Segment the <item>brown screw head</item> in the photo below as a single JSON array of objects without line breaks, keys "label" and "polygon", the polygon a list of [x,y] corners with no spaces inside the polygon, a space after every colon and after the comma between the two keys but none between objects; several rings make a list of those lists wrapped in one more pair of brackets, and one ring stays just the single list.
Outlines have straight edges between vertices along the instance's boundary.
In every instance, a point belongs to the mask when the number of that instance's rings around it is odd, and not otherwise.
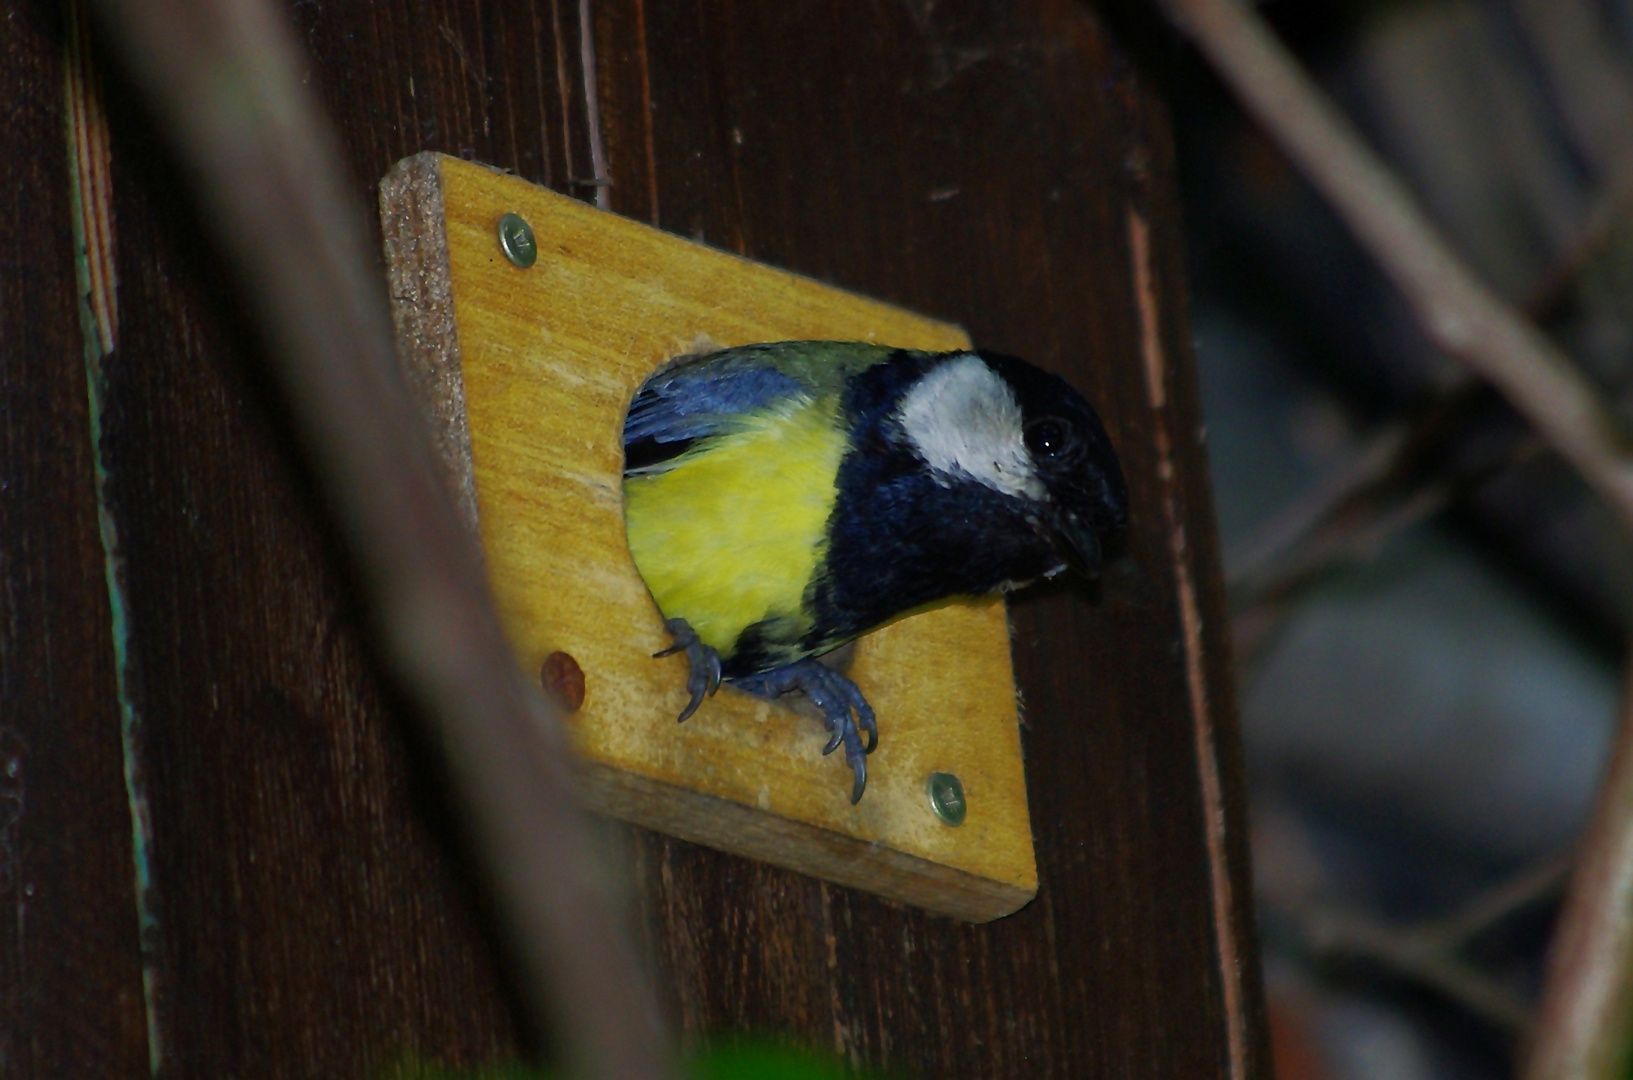
[{"label": "brown screw head", "polygon": [[586,689],[585,673],[575,659],[565,651],[555,651],[546,658],[541,668],[541,682],[546,693],[559,703],[569,712],[575,712],[583,705]]}]

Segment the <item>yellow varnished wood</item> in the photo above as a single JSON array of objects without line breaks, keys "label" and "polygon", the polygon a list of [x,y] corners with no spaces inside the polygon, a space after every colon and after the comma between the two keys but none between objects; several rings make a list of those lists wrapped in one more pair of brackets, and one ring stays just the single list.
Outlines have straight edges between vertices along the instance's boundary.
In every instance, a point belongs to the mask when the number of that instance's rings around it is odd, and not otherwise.
[{"label": "yellow varnished wood", "polygon": [[[823,759],[824,731],[812,716],[724,689],[683,726],[673,720],[685,702],[685,660],[650,656],[668,643],[660,617],[628,554],[621,512],[621,423],[638,385],[667,359],[700,348],[792,339],[846,339],[931,349],[968,346],[961,329],[682,240],[478,166],[429,155],[403,163],[383,187],[386,207],[409,170],[438,181],[481,537],[501,615],[522,662],[533,673],[552,650],[570,652],[586,673],[586,698],[572,720],[590,805],[641,824],[961,917],[984,920],[1015,910],[1035,892],[1036,880],[1004,606],[996,600],[950,606],[895,623],[859,642],[850,671],[878,712],[880,735],[863,802],[849,805],[850,777],[841,753]],[[930,811],[925,781],[936,770],[960,776],[970,805],[964,825],[948,828]],[[538,238],[539,260],[526,271],[507,262],[496,241],[495,223],[506,212],[521,213]]]}]

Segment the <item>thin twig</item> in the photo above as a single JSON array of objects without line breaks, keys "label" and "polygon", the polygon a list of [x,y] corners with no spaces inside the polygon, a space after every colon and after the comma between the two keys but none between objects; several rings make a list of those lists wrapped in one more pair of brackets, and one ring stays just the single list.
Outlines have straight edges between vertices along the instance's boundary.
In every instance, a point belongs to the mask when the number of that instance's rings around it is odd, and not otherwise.
[{"label": "thin twig", "polygon": [[1450,951],[1461,948],[1517,912],[1547,900],[1563,889],[1575,861],[1575,850],[1546,858],[1478,895],[1447,917],[1422,924],[1416,931],[1432,948]]},{"label": "thin twig", "polygon": [[1522,911],[1547,899],[1561,888],[1572,864],[1570,855],[1555,855],[1533,865],[1474,897],[1447,916],[1399,926],[1364,913],[1295,900],[1267,901],[1295,930],[1302,943],[1316,958],[1364,960],[1406,980],[1436,989],[1468,1011],[1502,1027],[1519,1031],[1531,1012],[1525,999],[1503,980],[1484,971],[1458,954],[1470,944]]},{"label": "thin twig", "polygon": [[[1434,391],[1433,402],[1412,420],[1394,422],[1371,436],[1344,466],[1307,494],[1274,516],[1266,525],[1226,557],[1226,583],[1235,600],[1245,596],[1251,606],[1266,589],[1254,584],[1286,579],[1283,566],[1308,564],[1311,560],[1303,549],[1315,543],[1330,549],[1323,536],[1330,521],[1354,516],[1356,530],[1372,529],[1369,519],[1388,511],[1368,508],[1378,490],[1390,486],[1446,425],[1448,412],[1456,416],[1477,380],[1462,372]],[[1599,256],[1633,210],[1633,151],[1625,152],[1559,257],[1528,292],[1522,308],[1527,317],[1545,326],[1593,258]],[[1436,483],[1438,476],[1422,477],[1417,483]]]},{"label": "thin twig", "polygon": [[1294,502],[1280,510],[1253,535],[1226,554],[1226,587],[1235,594],[1253,582],[1280,575],[1277,568],[1307,544],[1325,522],[1355,499],[1389,477],[1398,466],[1405,449],[1410,445],[1406,423],[1394,422],[1369,437],[1344,465]]},{"label": "thin twig", "polygon": [[1411,932],[1400,931],[1375,919],[1357,913],[1328,911],[1309,915],[1303,928],[1307,945],[1318,955],[1334,958],[1355,957],[1369,960],[1413,981],[1439,991],[1471,1013],[1507,1030],[1521,1029],[1529,1016],[1528,1002],[1499,981],[1448,951],[1432,947]]},{"label": "thin twig", "polygon": [[345,183],[336,138],[304,82],[292,33],[266,0],[99,0],[105,36],[120,49],[196,179],[208,224],[234,263],[268,341],[271,363],[370,601],[382,655],[448,757],[449,774],[516,950],[524,989],[542,1011],[573,1076],[643,1080],[664,1075],[666,1054],[654,1004],[627,941],[613,923],[610,889],[570,790],[568,745],[557,714],[527,687],[500,630],[473,546],[439,477],[428,436],[411,405],[397,366],[383,282],[371,267],[361,209]]},{"label": "thin twig", "polygon": [[1518,316],[1464,266],[1400,181],[1366,146],[1353,127],[1302,70],[1253,9],[1238,0],[1158,0],[1174,22],[1190,35],[1237,95],[1332,204],[1403,293],[1432,342],[1492,384],[1553,448],[1575,467],[1631,530],[1633,526],[1633,457],[1628,440],[1591,385],[1536,327]]},{"label": "thin twig", "polygon": [[[1397,485],[1413,460],[1423,455],[1424,445],[1444,436],[1448,411],[1455,417],[1476,381],[1465,373],[1435,391],[1433,402],[1413,420],[1393,423],[1369,437],[1344,466],[1278,514],[1226,557],[1226,583],[1235,607],[1244,614],[1262,603],[1283,603],[1289,591],[1282,586],[1295,576],[1307,581],[1314,576],[1303,571],[1321,560],[1310,549],[1328,554],[1334,566],[1346,558],[1345,548],[1328,535],[1334,522],[1345,521],[1349,530],[1371,533],[1371,543],[1386,544],[1391,534],[1379,529],[1375,520],[1390,513],[1387,505],[1380,505],[1379,492]],[[1555,263],[1529,292],[1522,309],[1529,318],[1545,324],[1590,262],[1612,238],[1633,209],[1633,153],[1629,151]],[[1462,493],[1487,476],[1453,479],[1448,494]],[[1439,469],[1411,481],[1417,485],[1440,484]],[[1412,522],[1395,514],[1397,526]]]},{"label": "thin twig", "polygon": [[1521,1076],[1528,1080],[1621,1080],[1633,1055],[1633,682],[1626,687],[1620,731],[1590,827],[1586,835],[1550,951],[1544,993]]},{"label": "thin twig", "polygon": [[1354,523],[1340,520],[1309,534],[1298,546],[1290,550],[1261,577],[1243,581],[1231,596],[1233,638],[1237,667],[1250,672],[1267,645],[1274,640],[1301,594],[1344,566],[1374,559],[1394,538],[1437,514],[1451,502],[1455,487],[1440,480],[1412,492],[1409,497],[1377,512],[1366,512]]},{"label": "thin twig", "polygon": [[1633,208],[1633,150],[1626,152],[1606,184],[1596,195],[1577,231],[1553,266],[1530,288],[1525,301],[1525,309],[1545,324],[1555,313],[1586,266],[1599,257],[1627,220]]},{"label": "thin twig", "polygon": [[1438,478],[1408,493],[1404,498],[1392,500],[1364,513],[1357,509],[1314,528],[1297,547],[1291,548],[1277,561],[1251,577],[1240,577],[1231,598],[1246,605],[1284,602],[1308,584],[1321,578],[1342,565],[1375,558],[1391,539],[1446,507],[1459,486]]},{"label": "thin twig", "polygon": [[[1366,147],[1354,129],[1305,74],[1252,9],[1236,0],[1159,0],[1170,16],[1194,40],[1245,104],[1339,212],[1408,299],[1431,340],[1495,386],[1543,439],[1571,463],[1628,527],[1633,525],[1633,466],[1628,440],[1591,386],[1535,327],[1518,316],[1461,264],[1401,183]],[[1586,839],[1550,962],[1549,980],[1525,1073],[1528,1080],[1608,1080],[1626,1066],[1633,1026],[1633,690],[1631,686],[1623,723],[1593,826]]]},{"label": "thin twig", "polygon": [[1261,561],[1228,576],[1237,664],[1250,671],[1264,647],[1272,641],[1302,594],[1348,564],[1375,558],[1400,534],[1428,519],[1489,480],[1497,472],[1542,451],[1542,443],[1529,433],[1495,460],[1451,469],[1438,467],[1432,459],[1442,454],[1444,418],[1411,428],[1400,448],[1393,451],[1380,440],[1376,445],[1381,454],[1392,455],[1381,470],[1366,462],[1291,511],[1285,533],[1262,548]]},{"label": "thin twig", "polygon": [[[1414,477],[1406,475],[1428,446],[1448,440],[1447,425],[1461,415],[1478,381],[1461,371],[1452,380],[1437,388],[1429,405],[1409,420],[1393,422],[1368,438],[1345,465],[1279,513],[1226,557],[1226,583],[1236,609],[1244,612],[1264,602],[1282,603],[1289,590],[1281,586],[1296,576],[1306,581],[1316,576],[1303,571],[1320,560],[1319,551],[1334,565],[1346,559],[1345,547],[1328,534],[1341,521],[1349,531],[1372,533],[1372,543],[1387,544],[1391,534],[1378,528],[1377,519],[1389,514],[1390,490],[1402,486],[1438,485],[1453,496],[1466,491],[1508,462],[1500,462],[1477,477],[1454,477],[1447,485],[1436,466]],[[1630,150],[1560,256],[1529,293],[1523,307],[1524,315],[1542,324],[1554,312],[1589,263],[1608,242],[1633,207],[1633,154]],[[1395,514],[1396,525],[1407,526],[1413,522]]]}]

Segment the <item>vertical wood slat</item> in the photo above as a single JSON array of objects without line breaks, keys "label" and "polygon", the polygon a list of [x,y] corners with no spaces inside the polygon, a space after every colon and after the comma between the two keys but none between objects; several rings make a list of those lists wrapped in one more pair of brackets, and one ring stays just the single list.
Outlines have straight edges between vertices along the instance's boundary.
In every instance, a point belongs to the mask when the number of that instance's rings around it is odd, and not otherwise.
[{"label": "vertical wood slat", "polygon": [[71,66],[70,29],[36,4],[6,3],[0,21],[0,92],[8,104],[0,118],[0,356],[0,822],[0,1075],[22,1079],[137,1075],[148,1067],[129,812],[123,776],[120,712],[114,677],[111,617],[98,526],[86,372],[113,342],[107,290],[92,288],[84,303],[96,317],[81,325],[74,217],[90,218],[91,251],[79,256],[89,283],[102,277],[106,236],[95,210],[105,206],[93,182],[107,162],[84,68]]},{"label": "vertical wood slat", "polygon": [[[656,167],[635,150],[612,160],[614,209],[658,213],[658,225],[968,325],[977,342],[1028,356],[1067,374],[1100,405],[1129,469],[1135,520],[1125,564],[1109,573],[1096,604],[1057,591],[1017,603],[1017,668],[1028,709],[1027,752],[1043,887],[1035,905],[988,927],[956,930],[841,891],[757,872],[752,886],[734,887],[739,868],[662,840],[646,846],[660,954],[686,988],[674,1004],[689,1030],[790,1023],[858,1060],[886,1060],[940,1075],[1256,1075],[1266,1068],[1256,994],[1239,785],[1214,545],[1178,274],[1171,156],[1160,111],[1084,10],[1068,5],[958,5],[851,12],[844,34],[827,31],[821,6],[635,6],[626,20],[646,19],[647,54],[623,68],[652,86],[646,114],[610,113],[610,146],[656,145]],[[710,914],[746,892],[756,901],[719,924],[675,915],[700,893]],[[726,979],[687,981],[680,970],[717,951],[735,956]],[[1167,358],[1167,399],[1149,396],[1141,354],[1154,346]],[[1144,266],[1136,266],[1128,221],[1149,221]],[[1136,276],[1160,302],[1142,324]],[[1184,1038],[1173,1038],[1176,1016],[1197,1021]],[[638,189],[656,171],[656,196]]]},{"label": "vertical wood slat", "polygon": [[[1088,10],[1059,0],[890,5],[594,0],[595,80],[614,209],[670,230],[967,325],[976,340],[1062,370],[1101,406],[1131,475],[1135,528],[1095,597],[1048,589],[1015,605],[1017,673],[1027,702],[1026,748],[1042,887],[1033,905],[988,927],[964,927],[787,873],[632,830],[615,829],[674,1019],[690,1038],[743,1029],[786,1033],[867,1063],[930,1076],[1253,1076],[1267,1073],[1245,898],[1242,804],[1195,387],[1187,353],[1171,154],[1159,103]],[[271,397],[252,369],[256,345],[191,221],[185,190],[117,81],[110,81],[121,328],[104,386],[108,508],[126,567],[133,696],[144,717],[160,922],[155,940],[166,1076],[361,1075],[410,1050],[453,1063],[498,1059],[521,1046],[495,952],[443,821],[426,757],[407,744],[368,657],[344,577]],[[8,383],[2,574],[22,623],[1,655],[7,690],[49,739],[29,742],[32,771],[74,729],[72,782],[27,788],[37,862],[85,894],[129,904],[129,840],[96,525],[70,258],[60,122],[52,26],[6,25],[28,63],[3,67],[23,108],[0,125],[31,201],[0,223],[31,257],[0,285],[4,340],[28,342]],[[572,0],[380,0],[369,4],[321,1],[290,6],[347,145],[361,200],[395,160],[428,148],[478,159],[582,196],[590,170],[576,5]],[[59,921],[35,903],[23,925],[109,961],[75,1022],[103,1032],[105,1076],[143,1070],[133,921]],[[62,1039],[39,1050],[37,1075],[76,1075]],[[1141,357],[1156,342],[1165,360],[1164,398],[1155,408]],[[1147,222],[1146,257],[1136,259],[1132,215]],[[32,684],[48,644],[55,682]],[[68,994],[50,971],[29,992]],[[1142,321],[1139,265],[1150,282]]]}]

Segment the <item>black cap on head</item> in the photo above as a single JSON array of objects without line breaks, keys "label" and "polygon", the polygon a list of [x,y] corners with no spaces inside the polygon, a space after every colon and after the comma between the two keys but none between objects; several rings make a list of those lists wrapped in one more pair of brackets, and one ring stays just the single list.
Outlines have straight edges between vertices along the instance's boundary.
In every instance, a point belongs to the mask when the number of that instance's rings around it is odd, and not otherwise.
[{"label": "black cap on head", "polygon": [[1024,437],[1037,477],[1049,493],[1051,505],[1040,521],[1063,556],[1074,569],[1090,575],[1098,568],[1105,544],[1126,529],[1128,510],[1126,482],[1115,450],[1093,406],[1064,379],[1017,358],[983,351],[979,355],[1012,386],[1023,413]]}]

